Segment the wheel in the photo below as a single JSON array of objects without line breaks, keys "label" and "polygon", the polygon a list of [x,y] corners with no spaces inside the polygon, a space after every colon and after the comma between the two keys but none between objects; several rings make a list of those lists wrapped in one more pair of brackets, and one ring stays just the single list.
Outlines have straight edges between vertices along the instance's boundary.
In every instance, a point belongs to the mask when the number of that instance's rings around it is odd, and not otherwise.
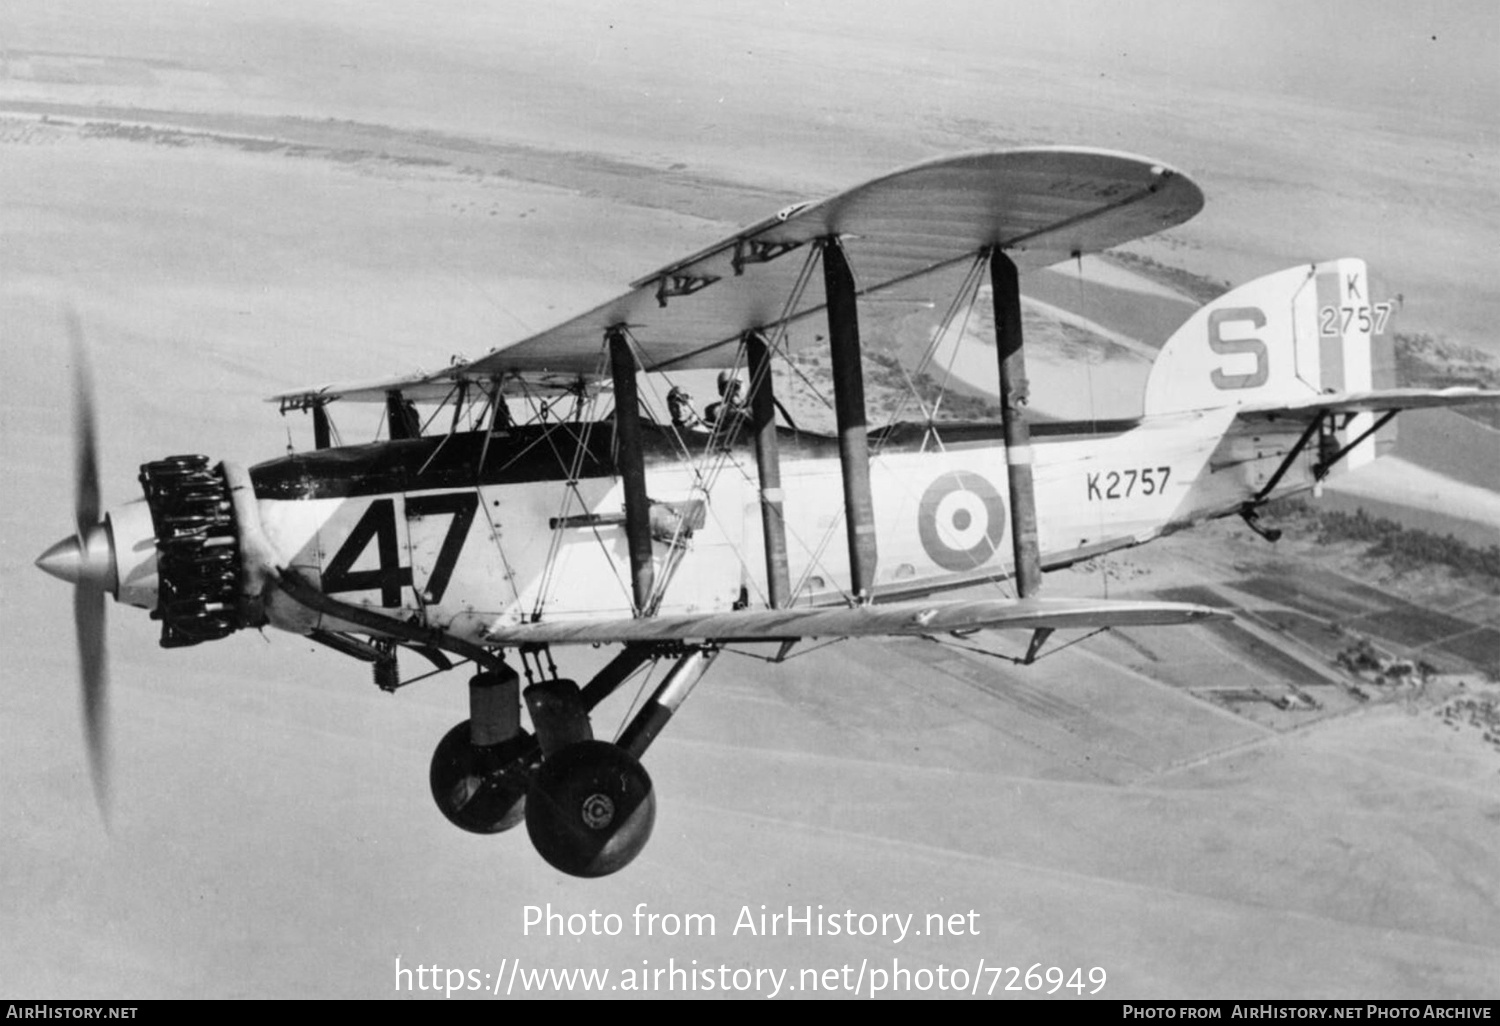
[{"label": "wheel", "polygon": [[532,776],[525,806],[526,829],[537,851],[550,865],[573,876],[598,877],[614,873],[628,865],[644,847],[654,826],[655,800],[651,779],[639,761],[614,744],[590,740],[569,745],[547,758]]},{"label": "wheel", "polygon": [[450,822],[467,831],[480,834],[498,833],[515,827],[524,818],[528,781],[539,754],[534,738],[524,731],[507,741],[486,747],[472,744],[469,721],[464,721],[448,732],[435,749],[430,768],[430,785],[436,804]]}]

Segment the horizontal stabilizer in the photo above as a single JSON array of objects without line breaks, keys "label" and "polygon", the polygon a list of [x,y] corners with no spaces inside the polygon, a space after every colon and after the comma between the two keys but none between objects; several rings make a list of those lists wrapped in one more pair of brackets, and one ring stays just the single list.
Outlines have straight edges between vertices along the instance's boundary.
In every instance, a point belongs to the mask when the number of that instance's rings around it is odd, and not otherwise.
[{"label": "horizontal stabilizer", "polygon": [[742,611],[717,614],[664,616],[652,618],[549,622],[500,627],[487,631],[486,642],[508,646],[525,643],[596,644],[665,641],[737,641],[782,640],[819,637],[918,636],[988,628],[1027,630],[1175,625],[1230,618],[1226,612],[1202,605],[1170,602],[1069,599],[988,599],[939,602],[907,602],[873,606]]},{"label": "horizontal stabilizer", "polygon": [[1350,414],[1452,406],[1483,402],[1500,402],[1500,391],[1467,387],[1454,387],[1445,389],[1406,388],[1305,396],[1266,402],[1245,404],[1238,409],[1239,415],[1275,418],[1280,416],[1309,419],[1318,412]]}]

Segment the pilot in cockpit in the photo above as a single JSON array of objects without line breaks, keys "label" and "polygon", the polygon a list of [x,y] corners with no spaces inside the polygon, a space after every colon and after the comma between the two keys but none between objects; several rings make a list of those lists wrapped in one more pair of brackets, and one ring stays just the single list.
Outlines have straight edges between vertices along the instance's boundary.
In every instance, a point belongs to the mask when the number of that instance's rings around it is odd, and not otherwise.
[{"label": "pilot in cockpit", "polygon": [[667,404],[673,427],[680,431],[685,430],[699,431],[705,427],[704,423],[693,407],[691,394],[675,384],[668,393]]},{"label": "pilot in cockpit", "polygon": [[746,406],[747,390],[743,376],[740,372],[725,370],[718,375],[719,401],[709,405],[704,411],[704,420],[708,425],[721,431],[732,429],[738,421],[748,419],[749,412]]}]

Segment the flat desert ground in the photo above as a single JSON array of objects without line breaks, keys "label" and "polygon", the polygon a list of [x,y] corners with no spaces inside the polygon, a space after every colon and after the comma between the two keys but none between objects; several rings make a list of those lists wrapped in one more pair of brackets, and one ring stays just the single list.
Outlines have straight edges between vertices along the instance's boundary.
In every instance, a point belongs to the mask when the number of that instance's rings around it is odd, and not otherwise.
[{"label": "flat desert ground", "polygon": [[[1228,5],[1212,16],[1170,5],[1059,4],[1053,16],[959,4],[516,5],[91,3],[15,0],[0,15],[0,453],[7,481],[0,526],[0,994],[16,998],[400,996],[398,966],[472,970],[489,986],[514,968],[612,971],[686,967],[786,971],[779,996],[808,996],[808,971],[841,970],[961,968],[988,991],[995,967],[1104,969],[1103,997],[1494,997],[1500,953],[1500,751],[1450,705],[1492,687],[1476,672],[1449,674],[1442,692],[1395,688],[1358,702],[1330,665],[1322,618],[1374,625],[1419,655],[1441,642],[1469,670],[1489,659],[1500,605],[1481,592],[1395,581],[1372,596],[1310,546],[1278,553],[1234,526],[1217,525],[1048,579],[1055,593],[1123,595],[1185,589],[1249,611],[1235,631],[1115,632],[1025,668],[921,641],[841,643],[776,667],[728,653],[649,754],[660,805],[653,842],[626,872],[594,882],[557,875],[518,837],[474,838],[448,826],[427,795],[430,748],[467,710],[458,673],[384,697],[360,666],[290,635],[250,633],[167,653],[144,614],[111,608],[114,798],[108,831],[95,810],[79,727],[69,594],[30,563],[71,526],[70,367],[63,311],[79,311],[97,384],[106,506],[135,499],[138,464],[184,450],[251,463],[308,443],[309,425],[261,401],[280,389],[429,368],[522,337],[617,293],[627,281],[781,207],[939,153],[1008,145],[1085,144],[1151,154],[1194,175],[1210,198],[1200,217],[1134,251],[1235,283],[1302,261],[1360,254],[1405,296],[1404,327],[1489,347],[1500,307],[1500,135],[1493,7],[1331,4],[1288,28],[1296,4]],[[734,926],[764,910],[912,914],[920,936],[766,936]],[[525,926],[528,907],[623,917],[619,936],[564,936]],[[713,916],[714,934],[675,937],[637,927],[636,911]],[[1378,483],[1415,493],[1440,486],[1395,464]],[[1494,491],[1470,481],[1465,521],[1494,516]],[[1318,715],[1285,713],[1270,697],[1319,694]],[[1441,637],[1408,631],[1416,608],[1442,610]],[[565,653],[564,670],[584,678],[606,653]],[[961,934],[926,929],[929,914],[960,917]]]}]

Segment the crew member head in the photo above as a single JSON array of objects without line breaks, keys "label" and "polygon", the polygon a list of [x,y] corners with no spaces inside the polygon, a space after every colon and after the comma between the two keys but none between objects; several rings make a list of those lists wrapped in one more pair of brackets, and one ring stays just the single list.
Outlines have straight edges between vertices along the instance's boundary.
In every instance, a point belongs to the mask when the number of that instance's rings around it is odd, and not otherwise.
[{"label": "crew member head", "polygon": [[743,400],[745,392],[745,382],[741,372],[726,369],[720,372],[717,379],[719,396],[727,402],[738,402]]}]

